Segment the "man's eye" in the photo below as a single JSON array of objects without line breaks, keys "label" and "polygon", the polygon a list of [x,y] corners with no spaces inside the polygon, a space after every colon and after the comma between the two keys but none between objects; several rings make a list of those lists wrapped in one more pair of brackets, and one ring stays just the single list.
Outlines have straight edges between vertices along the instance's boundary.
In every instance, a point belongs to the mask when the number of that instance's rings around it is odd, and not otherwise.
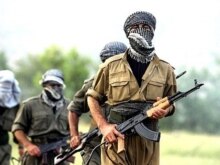
[{"label": "man's eye", "polygon": [[147,25],[143,25],[143,28],[148,29],[149,29],[151,28]]},{"label": "man's eye", "polygon": [[50,86],[54,87],[58,86],[56,87],[61,87],[63,85],[59,84],[50,84]]},{"label": "man's eye", "polygon": [[136,29],[140,26],[135,25],[134,24],[133,29]]}]

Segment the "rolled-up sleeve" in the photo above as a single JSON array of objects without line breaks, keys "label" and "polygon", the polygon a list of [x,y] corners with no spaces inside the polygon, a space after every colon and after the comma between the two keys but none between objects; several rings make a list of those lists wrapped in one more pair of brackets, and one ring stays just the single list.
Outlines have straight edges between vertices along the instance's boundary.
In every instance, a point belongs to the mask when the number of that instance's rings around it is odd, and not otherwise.
[{"label": "rolled-up sleeve", "polygon": [[[171,66],[168,74],[167,84],[168,84],[166,89],[165,90],[165,95],[168,96],[174,95],[177,91],[176,77],[173,69],[172,68]],[[175,110],[175,105],[173,105],[169,112],[166,116],[170,116],[174,114]]]},{"label": "rolled-up sleeve", "polygon": [[89,111],[89,110],[86,103],[86,93],[88,89],[92,86],[92,83],[94,79],[93,78],[89,80],[86,80],[84,83],[84,84],[80,90],[76,92],[76,93],[73,98],[73,99],[70,103],[67,108],[69,111],[74,112],[79,116],[83,114],[81,113],[85,113]]},{"label": "rolled-up sleeve", "polygon": [[90,96],[94,98],[98,101],[100,102],[104,102],[106,98],[108,87],[108,72],[107,72],[108,70],[106,65],[101,64],[99,67],[99,69],[96,75],[91,88],[87,90],[86,96]]},{"label": "rolled-up sleeve", "polygon": [[17,113],[16,117],[12,126],[12,132],[15,132],[17,130],[23,130],[25,133],[28,129],[30,124],[29,122],[30,120],[28,119],[30,115],[29,113],[28,115],[28,106],[26,104],[22,103]]}]

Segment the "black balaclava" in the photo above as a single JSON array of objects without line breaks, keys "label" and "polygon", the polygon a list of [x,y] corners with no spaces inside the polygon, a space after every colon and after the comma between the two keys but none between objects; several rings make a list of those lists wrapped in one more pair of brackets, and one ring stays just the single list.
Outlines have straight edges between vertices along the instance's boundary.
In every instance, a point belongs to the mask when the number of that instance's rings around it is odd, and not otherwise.
[{"label": "black balaclava", "polygon": [[[154,53],[154,47],[152,43],[152,40],[154,36],[154,32],[156,25],[156,20],[154,16],[151,13],[142,11],[138,11],[130,15],[126,20],[124,26],[124,30],[129,41],[131,46],[129,50],[129,53],[130,57],[139,62],[143,63],[147,63],[153,59]],[[145,25],[141,27],[138,26],[141,24]],[[148,28],[145,27],[148,26]]]}]

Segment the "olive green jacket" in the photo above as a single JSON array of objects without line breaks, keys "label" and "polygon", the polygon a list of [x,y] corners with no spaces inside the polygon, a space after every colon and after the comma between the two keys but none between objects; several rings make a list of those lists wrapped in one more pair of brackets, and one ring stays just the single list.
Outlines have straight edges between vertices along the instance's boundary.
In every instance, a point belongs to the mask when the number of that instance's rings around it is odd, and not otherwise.
[{"label": "olive green jacket", "polygon": [[142,78],[142,82],[140,88],[134,76],[127,60],[127,53],[123,54],[117,55],[106,61],[105,63],[101,64],[98,72],[94,81],[93,82],[93,88],[88,90],[87,94],[97,99],[97,100],[101,100],[106,97],[107,98],[106,102],[111,105],[115,105],[123,102],[132,101],[156,101],[156,97],[164,97],[172,95],[176,92],[176,81],[174,72],[172,66],[168,63],[159,59],[156,55],[149,65]]},{"label": "olive green jacket", "polygon": [[29,137],[33,137],[50,134],[50,133],[54,133],[54,132],[64,136],[69,135],[69,128],[67,115],[68,113],[67,106],[69,103],[69,101],[65,99],[63,101],[63,107],[61,107],[57,108],[56,113],[54,113],[53,107],[52,107],[45,103],[41,97],[42,96],[38,96],[29,99],[23,102],[17,114],[14,122],[12,128],[12,132],[14,132],[17,130],[23,130]]}]

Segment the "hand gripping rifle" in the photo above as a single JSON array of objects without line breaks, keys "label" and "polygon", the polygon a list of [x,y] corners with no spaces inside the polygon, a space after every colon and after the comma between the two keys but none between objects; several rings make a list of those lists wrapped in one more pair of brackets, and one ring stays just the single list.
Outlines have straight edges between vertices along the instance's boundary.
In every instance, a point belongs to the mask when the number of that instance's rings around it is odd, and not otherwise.
[{"label": "hand gripping rifle", "polygon": [[38,146],[41,152],[41,153],[45,153],[55,149],[63,147],[68,145],[67,141],[70,137],[71,136],[67,136],[63,138],[62,138],[59,140],[58,141],[45,144],[40,145]]},{"label": "hand gripping rifle", "polygon": [[[158,108],[165,109],[167,108],[175,102],[185,97],[195,91],[199,89],[203,84],[198,84],[196,80],[195,81],[195,86],[187,91],[183,92],[178,91],[177,93],[171,96],[166,97],[154,103],[151,108],[147,108],[145,109],[140,113],[116,126],[116,129],[123,134],[127,132],[127,131],[134,130],[141,136],[147,139],[158,142],[160,139],[160,132],[156,132],[149,129],[142,122],[148,118],[151,118],[154,111]],[[65,150],[60,154],[55,157],[54,161],[55,165],[57,165],[61,163],[67,159],[72,155],[84,149],[86,143],[87,143],[93,139],[93,138],[101,135],[101,133],[98,128],[97,128],[81,136],[81,143],[76,149],[68,148]]]}]

